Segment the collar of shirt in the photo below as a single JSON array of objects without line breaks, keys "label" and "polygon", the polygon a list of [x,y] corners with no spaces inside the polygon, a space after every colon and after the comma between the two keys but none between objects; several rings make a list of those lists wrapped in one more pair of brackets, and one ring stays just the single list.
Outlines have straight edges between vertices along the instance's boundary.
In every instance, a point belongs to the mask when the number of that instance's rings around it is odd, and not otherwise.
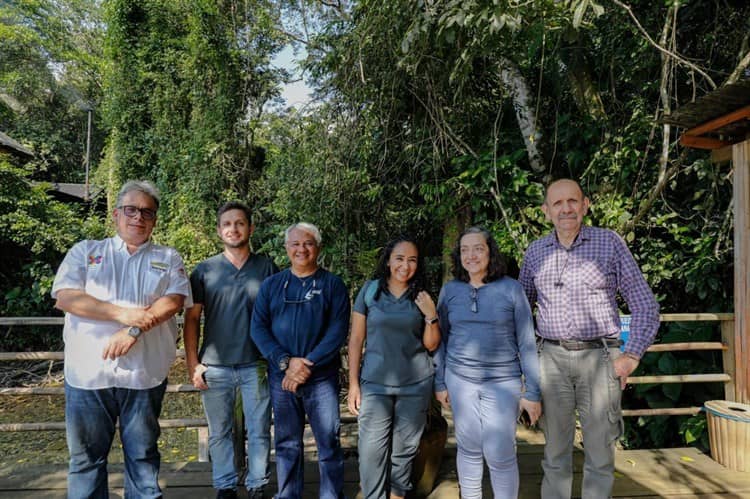
[{"label": "collar of shirt", "polygon": [[554,246],[555,248],[566,249],[566,250],[575,248],[583,244],[583,242],[591,238],[590,228],[586,225],[582,225],[575,239],[569,248],[565,248],[560,242],[556,230],[553,230],[547,237],[545,242],[545,246]]},{"label": "collar of shirt", "polygon": [[[125,242],[119,235],[120,234],[116,234],[112,237],[113,247],[118,251],[127,251],[127,246]],[[146,242],[137,247],[137,248],[133,255],[141,252],[146,250],[152,243],[150,238]]]}]

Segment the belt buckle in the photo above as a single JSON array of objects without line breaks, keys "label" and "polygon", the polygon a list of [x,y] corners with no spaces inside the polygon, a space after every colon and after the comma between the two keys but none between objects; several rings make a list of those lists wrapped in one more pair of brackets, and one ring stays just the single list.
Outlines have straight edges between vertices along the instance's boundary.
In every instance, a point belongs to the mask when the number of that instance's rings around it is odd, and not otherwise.
[{"label": "belt buckle", "polygon": [[585,348],[580,341],[574,340],[568,340],[563,339],[559,340],[560,347],[561,346],[568,351],[579,351]]}]

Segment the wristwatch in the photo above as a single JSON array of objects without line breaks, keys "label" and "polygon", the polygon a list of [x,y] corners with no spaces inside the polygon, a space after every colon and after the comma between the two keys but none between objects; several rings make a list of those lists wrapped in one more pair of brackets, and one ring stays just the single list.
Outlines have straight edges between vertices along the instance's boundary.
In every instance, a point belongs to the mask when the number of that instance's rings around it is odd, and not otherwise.
[{"label": "wristwatch", "polygon": [[128,335],[136,339],[142,334],[142,330],[139,328],[134,326],[130,326],[127,331]]},{"label": "wristwatch", "polygon": [[436,315],[435,317],[429,318],[425,317],[425,323],[428,325],[430,325],[438,321],[438,317]]},{"label": "wristwatch", "polygon": [[288,355],[284,355],[279,361],[278,365],[279,369],[283,372],[287,370],[289,366],[290,357]]}]

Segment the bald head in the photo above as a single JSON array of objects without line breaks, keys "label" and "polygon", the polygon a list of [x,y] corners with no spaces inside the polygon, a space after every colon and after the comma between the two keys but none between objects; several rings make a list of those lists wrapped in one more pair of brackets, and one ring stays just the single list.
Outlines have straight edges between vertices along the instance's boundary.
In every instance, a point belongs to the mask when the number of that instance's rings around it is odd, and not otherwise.
[{"label": "bald head", "polygon": [[544,203],[547,204],[549,193],[552,189],[553,192],[558,186],[560,187],[564,186],[568,188],[576,189],[580,194],[581,199],[586,198],[580,185],[577,181],[570,179],[564,178],[554,181],[547,186],[545,193]]},{"label": "bald head", "polygon": [[542,209],[546,216],[554,225],[560,242],[567,247],[571,244],[579,232],[589,206],[589,201],[578,183],[569,179],[562,179],[554,182],[547,187],[545,198]]}]

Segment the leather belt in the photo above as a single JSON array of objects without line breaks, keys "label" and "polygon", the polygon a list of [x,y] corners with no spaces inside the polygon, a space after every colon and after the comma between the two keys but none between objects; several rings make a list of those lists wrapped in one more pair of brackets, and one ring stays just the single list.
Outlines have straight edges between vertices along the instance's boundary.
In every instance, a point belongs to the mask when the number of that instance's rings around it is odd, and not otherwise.
[{"label": "leather belt", "polygon": [[[602,339],[586,340],[557,340],[542,338],[542,342],[560,346],[569,351],[577,351],[591,349],[603,348],[603,344]],[[624,343],[620,340],[612,338],[604,338],[604,343],[606,343],[607,347],[618,347]]]}]

